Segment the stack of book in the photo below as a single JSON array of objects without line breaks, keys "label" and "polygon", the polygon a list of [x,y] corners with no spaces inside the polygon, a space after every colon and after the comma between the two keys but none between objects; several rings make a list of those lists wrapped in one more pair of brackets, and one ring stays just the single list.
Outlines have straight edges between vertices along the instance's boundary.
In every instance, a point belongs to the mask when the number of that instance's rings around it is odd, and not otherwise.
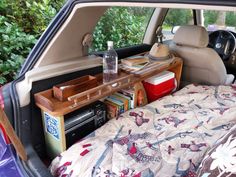
[{"label": "stack of book", "polygon": [[121,60],[121,64],[120,68],[123,70],[130,72],[134,72],[138,71],[142,69],[149,64],[149,59],[147,57],[143,56],[134,56],[129,58],[123,59]]},{"label": "stack of book", "polygon": [[147,72],[159,69],[163,67],[167,67],[174,59],[174,57],[171,58],[167,60],[163,61],[155,61],[151,60],[147,57],[143,56],[134,56],[129,58],[123,59],[122,58],[121,63],[120,68],[125,71],[131,73],[138,75],[141,75],[146,73]]},{"label": "stack of book", "polygon": [[116,118],[121,114],[130,109],[133,109],[135,106],[135,91],[133,90],[122,90],[118,92],[117,92],[114,94],[107,97],[104,102],[107,106],[108,117],[109,119]]}]

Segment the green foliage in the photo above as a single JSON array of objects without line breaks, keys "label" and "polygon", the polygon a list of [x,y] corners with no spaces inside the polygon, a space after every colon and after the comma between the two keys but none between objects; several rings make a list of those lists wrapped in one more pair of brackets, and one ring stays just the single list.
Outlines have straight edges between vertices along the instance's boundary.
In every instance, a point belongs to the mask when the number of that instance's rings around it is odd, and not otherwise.
[{"label": "green foliage", "polygon": [[26,34],[17,24],[13,22],[9,22],[5,17],[1,16],[0,19],[0,45],[1,43],[0,52],[0,85],[3,84],[8,81],[12,80],[15,76],[19,68],[30,51],[32,47],[36,41],[36,38],[32,35]]},{"label": "green foliage", "polygon": [[234,12],[230,12],[226,13],[226,25],[228,26],[232,26],[236,27],[236,13]]},{"label": "green foliage", "polygon": [[20,67],[23,62],[28,55],[37,40],[61,7],[64,3],[65,0],[1,0],[0,3],[0,86],[10,81],[15,78]]},{"label": "green foliage", "polygon": [[193,18],[192,12],[191,10],[179,9],[170,9],[168,12],[168,13],[165,19],[164,24],[166,27],[170,27],[182,25],[191,23],[192,21],[192,16]]},{"label": "green foliage", "polygon": [[55,6],[55,2],[53,3],[52,4],[52,0],[43,0],[39,1],[31,0],[18,0],[7,2],[7,0],[2,0],[6,2],[1,2],[0,7],[0,9],[4,9],[1,12],[2,15],[8,18],[13,22],[16,22],[24,31],[25,32],[35,35],[37,37],[41,35],[41,34],[46,28],[51,20],[55,15],[56,13],[56,9],[51,5]]},{"label": "green foliage", "polygon": [[102,51],[107,49],[107,45],[106,42],[110,40],[115,42],[115,47],[117,48],[139,44],[141,43],[144,36],[143,36],[149,19],[154,9],[148,8],[125,7],[116,7],[114,8],[109,8],[104,15],[100,20],[97,25],[93,34],[94,37],[93,48],[94,51]]},{"label": "green foliage", "polygon": [[58,12],[62,7],[66,1],[67,0],[53,0],[49,1],[49,3],[50,7],[51,6]]},{"label": "green foliage", "polygon": [[[219,11],[207,10],[205,11],[204,12],[204,24],[207,28],[208,25],[217,24],[217,20],[219,16]],[[234,12],[226,12],[225,21],[225,26],[229,26],[236,27],[236,13]]]},{"label": "green foliage", "polygon": [[218,16],[218,11],[209,10],[205,10],[207,11],[204,11],[204,24],[207,28],[208,25],[215,24],[217,20]]}]

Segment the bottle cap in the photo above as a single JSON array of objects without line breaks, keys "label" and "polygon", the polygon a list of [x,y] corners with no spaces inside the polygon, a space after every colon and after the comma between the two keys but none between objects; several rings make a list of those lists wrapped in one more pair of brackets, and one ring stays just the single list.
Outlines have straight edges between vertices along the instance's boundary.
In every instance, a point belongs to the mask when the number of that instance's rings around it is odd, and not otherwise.
[{"label": "bottle cap", "polygon": [[113,41],[107,41],[108,48],[109,47],[113,47]]}]

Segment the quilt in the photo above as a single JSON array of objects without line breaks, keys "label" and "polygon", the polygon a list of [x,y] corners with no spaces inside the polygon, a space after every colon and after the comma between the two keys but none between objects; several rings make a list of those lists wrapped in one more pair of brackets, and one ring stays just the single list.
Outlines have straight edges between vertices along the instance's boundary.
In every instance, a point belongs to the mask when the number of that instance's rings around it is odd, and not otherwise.
[{"label": "quilt", "polygon": [[206,152],[214,145],[216,141],[229,131],[236,123],[236,85],[226,86],[198,86],[193,84],[185,87],[172,95],[164,97],[143,107],[134,109],[126,112],[116,119],[111,120],[103,126],[95,131],[84,139],[70,147],[69,149],[62,153],[52,161],[50,168],[52,175],[56,177],[126,177],[169,177],[180,176],[193,177],[197,175],[196,172]]}]

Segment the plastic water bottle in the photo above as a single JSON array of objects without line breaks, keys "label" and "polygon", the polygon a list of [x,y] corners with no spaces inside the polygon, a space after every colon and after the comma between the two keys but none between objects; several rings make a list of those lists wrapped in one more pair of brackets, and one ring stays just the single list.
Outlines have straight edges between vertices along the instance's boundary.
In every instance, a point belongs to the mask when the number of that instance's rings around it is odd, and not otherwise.
[{"label": "plastic water bottle", "polygon": [[108,50],[104,53],[103,58],[103,83],[107,83],[112,81],[117,78],[118,72],[118,56],[116,52],[113,47],[113,41],[109,41],[107,42],[108,48]]}]

